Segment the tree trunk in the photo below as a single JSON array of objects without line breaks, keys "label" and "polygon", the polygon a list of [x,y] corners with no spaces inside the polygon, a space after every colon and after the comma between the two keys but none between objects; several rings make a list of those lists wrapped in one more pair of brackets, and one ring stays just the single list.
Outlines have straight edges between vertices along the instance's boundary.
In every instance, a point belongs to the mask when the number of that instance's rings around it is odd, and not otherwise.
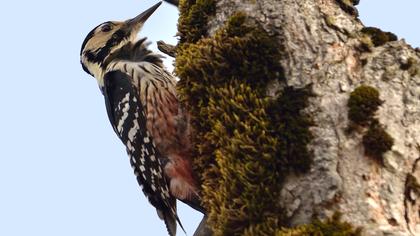
[{"label": "tree trunk", "polygon": [[[180,78],[180,92],[187,107],[191,109],[193,125],[197,133],[194,142],[196,146],[195,158],[203,183],[203,203],[209,211],[209,223],[217,235],[256,235],[260,232],[276,232],[279,236],[282,227],[292,227],[313,222],[313,218],[328,219],[336,212],[341,212],[341,220],[361,229],[361,235],[420,235],[420,114],[420,53],[401,40],[394,40],[393,35],[371,28],[365,28],[357,17],[357,11],[352,4],[357,1],[311,0],[257,0],[221,0],[217,1],[203,0],[191,1],[180,1],[180,26],[181,39],[177,54],[176,71]],[[233,223],[228,219],[217,219],[225,211],[233,211],[228,204],[211,205],[220,200],[213,192],[224,191],[223,183],[228,182],[233,184],[244,180],[233,174],[225,175],[223,157],[234,155],[222,148],[230,143],[214,143],[204,146],[208,138],[217,139],[217,135],[209,136],[210,125],[199,119],[204,113],[209,123],[217,118],[203,112],[203,106],[224,109],[223,96],[217,96],[214,102],[211,93],[199,92],[193,99],[203,99],[198,102],[192,101],[193,76],[204,78],[211,72],[202,66],[204,72],[191,71],[194,66],[186,68],[188,54],[197,44],[196,56],[203,54],[206,39],[219,40],[222,45],[228,42],[221,30],[236,12],[241,12],[254,21],[276,42],[281,54],[279,60],[283,71],[282,79],[267,81],[266,94],[274,100],[286,88],[302,89],[309,88],[312,95],[308,97],[307,104],[299,113],[310,116],[311,124],[309,128],[311,139],[306,146],[311,159],[309,168],[305,171],[284,171],[284,166],[290,166],[290,161],[281,161],[282,166],[271,171],[279,171],[280,188],[272,191],[277,203],[279,217],[273,221],[277,231],[258,231],[259,227],[249,228],[267,220],[264,213],[247,218],[249,212]],[[372,88],[379,92],[380,106],[371,113],[362,114],[362,120],[353,120],[349,114],[350,95],[356,96],[360,86]],[[232,135],[230,141],[235,138],[234,134],[229,132],[230,123],[225,121],[222,134]],[[214,73],[205,80],[206,86],[213,86],[212,81],[220,74]],[[209,178],[230,178],[224,182],[210,183]],[[204,58],[191,55],[189,63],[195,63]],[[237,84],[232,84],[233,89],[237,95],[242,91]],[[244,81],[253,89],[261,88],[252,82]],[[244,203],[237,203],[236,208],[251,208]],[[266,152],[279,160],[282,154]],[[239,155],[237,165],[248,159]],[[188,14],[196,14],[197,19],[186,19]],[[388,148],[377,150],[383,143],[389,143]],[[213,9],[199,9],[201,3]],[[218,79],[216,90],[223,87]],[[373,141],[369,142],[368,134],[373,134]],[[205,168],[212,169],[210,173],[203,173]],[[256,153],[264,153],[258,145]],[[215,43],[211,50],[215,50],[219,44]],[[246,187],[242,186],[240,192],[246,191]],[[274,136],[281,142],[282,136]],[[288,147],[294,143],[288,139]],[[260,116],[268,115],[269,109]],[[233,126],[232,130],[242,130]],[[229,196],[222,201],[230,201]],[[226,114],[233,111],[225,109]],[[285,127],[291,122],[284,122]],[[247,97],[242,102],[247,103]]]}]

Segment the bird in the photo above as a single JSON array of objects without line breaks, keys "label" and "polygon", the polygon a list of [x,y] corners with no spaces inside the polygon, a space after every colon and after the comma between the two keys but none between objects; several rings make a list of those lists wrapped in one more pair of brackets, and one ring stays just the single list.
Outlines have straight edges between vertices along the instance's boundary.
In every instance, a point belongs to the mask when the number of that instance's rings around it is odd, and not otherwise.
[{"label": "bird", "polygon": [[89,32],[82,44],[80,55],[80,60],[83,70],[96,79],[100,90],[104,98],[107,114],[113,129],[122,142],[124,144],[137,180],[149,202],[156,208],[158,215],[165,223],[169,236],[176,236],[177,223],[185,231],[177,214],[176,205],[176,199],[180,200],[201,212],[206,212],[200,203],[197,181],[192,169],[191,158],[191,129],[188,112],[181,105],[176,89],[176,77],[165,69],[162,60],[162,56],[148,49],[149,43],[146,38],[139,38],[138,35],[146,21],[163,2],[159,2],[135,17],[124,21],[109,21],[102,23]]}]

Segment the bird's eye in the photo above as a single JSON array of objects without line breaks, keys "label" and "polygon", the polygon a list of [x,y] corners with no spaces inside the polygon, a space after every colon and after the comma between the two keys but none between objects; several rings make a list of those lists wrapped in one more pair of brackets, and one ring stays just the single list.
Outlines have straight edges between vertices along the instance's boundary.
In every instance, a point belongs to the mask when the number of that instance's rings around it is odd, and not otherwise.
[{"label": "bird's eye", "polygon": [[105,24],[107,25],[104,25],[101,29],[102,32],[109,32],[112,28],[109,24]]}]

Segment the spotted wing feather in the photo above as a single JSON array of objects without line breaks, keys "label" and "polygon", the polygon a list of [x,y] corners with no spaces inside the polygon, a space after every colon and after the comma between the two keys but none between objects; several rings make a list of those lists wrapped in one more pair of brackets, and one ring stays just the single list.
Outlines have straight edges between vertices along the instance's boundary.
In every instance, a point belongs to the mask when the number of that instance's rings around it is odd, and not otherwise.
[{"label": "spotted wing feather", "polygon": [[164,220],[170,235],[176,236],[176,220],[180,223],[176,213],[176,199],[170,194],[167,180],[165,177],[162,166],[162,159],[154,144],[153,139],[147,130],[146,125],[146,118],[141,104],[139,100],[139,96],[137,91],[131,82],[132,80],[129,75],[118,71],[107,72],[104,78],[105,86],[103,90],[108,116],[115,132],[126,147],[130,162],[139,183],[142,187],[142,189],[149,201],[157,210],[160,217]]}]

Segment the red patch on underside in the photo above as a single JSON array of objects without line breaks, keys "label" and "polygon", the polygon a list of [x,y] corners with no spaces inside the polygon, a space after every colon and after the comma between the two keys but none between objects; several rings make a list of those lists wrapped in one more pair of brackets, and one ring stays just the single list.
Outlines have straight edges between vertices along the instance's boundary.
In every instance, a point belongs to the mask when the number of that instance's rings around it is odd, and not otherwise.
[{"label": "red patch on underside", "polygon": [[169,156],[170,162],[165,167],[165,174],[169,177],[170,181],[170,189],[172,194],[179,199],[186,200],[190,200],[194,198],[197,194],[196,184],[192,174],[192,169],[189,160],[176,155]]}]

